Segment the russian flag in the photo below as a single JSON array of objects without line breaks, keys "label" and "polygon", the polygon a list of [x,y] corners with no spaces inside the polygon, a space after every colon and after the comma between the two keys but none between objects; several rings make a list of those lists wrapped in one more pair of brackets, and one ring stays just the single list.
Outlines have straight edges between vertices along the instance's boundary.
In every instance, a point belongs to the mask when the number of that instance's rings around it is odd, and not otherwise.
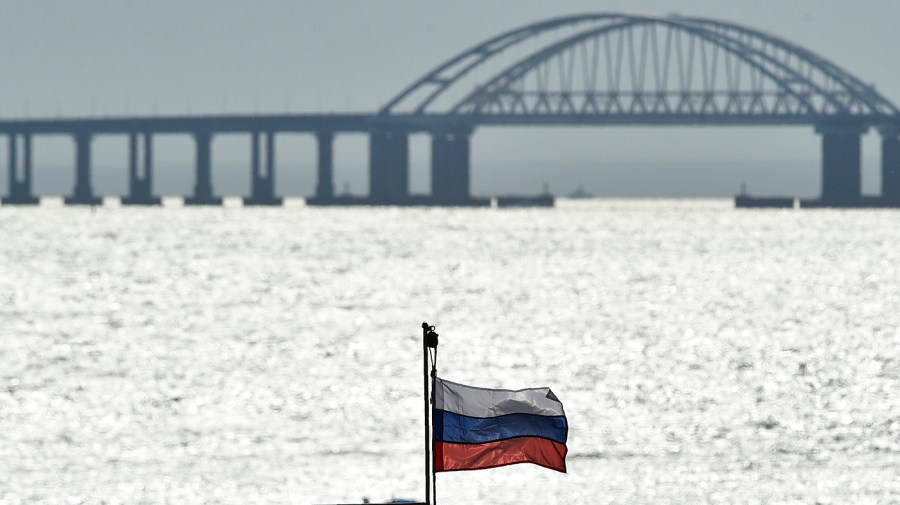
[{"label": "russian flag", "polygon": [[435,471],[477,470],[521,463],[532,463],[565,473],[566,444],[568,427],[562,404],[548,387],[517,390],[489,389],[468,386],[435,378],[435,398],[433,422],[435,461]]}]

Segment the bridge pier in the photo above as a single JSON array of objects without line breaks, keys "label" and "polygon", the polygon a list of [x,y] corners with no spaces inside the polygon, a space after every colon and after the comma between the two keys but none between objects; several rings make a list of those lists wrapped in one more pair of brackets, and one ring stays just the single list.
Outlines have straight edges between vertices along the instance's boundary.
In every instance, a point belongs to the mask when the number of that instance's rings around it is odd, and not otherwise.
[{"label": "bridge pier", "polygon": [[470,131],[440,131],[432,133],[431,152],[431,195],[435,203],[442,204],[465,204],[471,200],[470,191]]},{"label": "bridge pier", "polygon": [[314,200],[321,202],[326,202],[334,199],[333,166],[333,144],[334,134],[330,131],[321,131],[316,134],[317,142],[318,161],[317,166],[317,182]]},{"label": "bridge pier", "polygon": [[900,138],[896,129],[892,128],[887,128],[882,131],[882,152],[881,169],[882,181],[881,185],[882,189],[882,199],[885,204],[892,206],[900,206]]},{"label": "bridge pier", "polygon": [[9,136],[8,165],[8,197],[2,199],[3,205],[37,205],[40,199],[32,194],[32,164],[31,133],[21,134],[22,140],[22,159],[20,165],[17,151],[19,135],[12,132]]},{"label": "bridge pier", "polygon": [[409,198],[409,170],[408,147],[408,132],[397,129],[371,132],[370,137],[370,185],[369,198],[371,203],[377,205],[392,205],[408,203]]},{"label": "bridge pier", "polygon": [[92,134],[85,132],[78,132],[74,136],[76,151],[75,155],[76,161],[75,172],[76,170],[76,179],[74,191],[72,195],[63,200],[68,205],[89,205],[93,206],[102,204],[102,198],[94,195],[91,180],[91,143],[93,139]]},{"label": "bridge pier", "polygon": [[861,188],[861,147],[860,136],[862,132],[860,127],[832,126],[821,126],[816,129],[822,136],[822,180],[821,204],[826,205],[851,206],[857,205],[862,201]]},{"label": "bridge pier", "polygon": [[275,154],[275,132],[269,131],[264,134],[265,140],[266,152],[264,165],[260,165],[259,132],[252,132],[251,137],[251,196],[243,198],[244,206],[256,205],[275,206],[282,204],[282,198],[274,196]]},{"label": "bridge pier", "polygon": [[140,146],[139,140],[140,134],[136,132],[129,132],[129,194],[120,200],[123,205],[161,205],[161,198],[152,195],[152,134],[148,132],[143,133],[143,159],[139,161],[139,154]]},{"label": "bridge pier", "polygon": [[199,131],[194,133],[194,138],[196,146],[196,178],[195,187],[193,195],[184,199],[184,205],[221,205],[223,198],[213,195],[211,176],[211,148],[212,136],[211,132],[205,131]]}]

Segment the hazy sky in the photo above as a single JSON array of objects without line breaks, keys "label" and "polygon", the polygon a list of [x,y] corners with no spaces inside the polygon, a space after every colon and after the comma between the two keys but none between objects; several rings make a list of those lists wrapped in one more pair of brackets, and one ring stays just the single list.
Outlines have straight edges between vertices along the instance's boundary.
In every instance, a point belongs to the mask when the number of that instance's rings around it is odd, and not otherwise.
[{"label": "hazy sky", "polygon": [[[412,1],[237,1],[229,0],[32,2],[4,1],[0,30],[4,51],[0,52],[0,117],[245,112],[371,111],[423,73],[450,56],[501,31],[546,18],[581,12],[619,11],[663,15],[674,12],[730,20],[777,34],[815,51],[873,84],[893,101],[900,102],[900,66],[898,62],[900,2],[889,0],[858,2],[815,0],[718,0],[570,2],[457,0],[450,2]],[[820,145],[811,128],[502,128],[483,128],[473,138],[473,161],[478,181],[478,166],[524,163],[599,164],[644,162],[818,160]],[[338,140],[337,163],[355,167],[365,165],[365,139],[358,136]],[[70,147],[66,140],[38,140],[37,160],[51,165],[70,159]],[[188,139],[165,140],[156,153],[160,165],[191,157]],[[244,140],[217,141],[215,159],[222,163],[243,163],[247,154]],[[97,141],[97,164],[109,164],[122,155],[121,140]],[[296,145],[279,140],[279,150],[312,163],[312,141],[297,139]],[[413,165],[423,167],[428,155],[427,138],[413,138]],[[865,157],[878,162],[878,137],[872,133],[864,139]]]}]

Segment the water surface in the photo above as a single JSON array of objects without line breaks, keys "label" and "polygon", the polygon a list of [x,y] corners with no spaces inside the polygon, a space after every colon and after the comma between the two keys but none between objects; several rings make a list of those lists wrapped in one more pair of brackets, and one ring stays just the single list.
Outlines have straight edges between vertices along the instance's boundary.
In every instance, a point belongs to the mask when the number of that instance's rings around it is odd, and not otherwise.
[{"label": "water surface", "polygon": [[0,503],[310,503],[423,497],[420,325],[423,319],[439,326],[439,373],[450,380],[488,387],[551,386],[564,403],[570,421],[568,475],[528,465],[437,476],[440,503],[899,503],[900,487],[900,213],[894,211],[734,211],[726,201],[566,201],[555,209],[466,209],[178,208],[142,209],[0,208]]}]

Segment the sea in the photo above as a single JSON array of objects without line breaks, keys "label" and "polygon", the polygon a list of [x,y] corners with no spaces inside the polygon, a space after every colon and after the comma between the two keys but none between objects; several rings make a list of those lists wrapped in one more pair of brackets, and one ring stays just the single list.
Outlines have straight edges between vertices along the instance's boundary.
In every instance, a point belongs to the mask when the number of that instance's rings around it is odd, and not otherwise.
[{"label": "sea", "polygon": [[50,204],[35,208],[0,207],[0,504],[297,504],[382,502],[425,497],[421,324],[428,321],[439,332],[438,375],[451,381],[496,388],[550,387],[564,404],[569,425],[567,474],[525,464],[489,470],[437,474],[438,504],[900,504],[900,212],[893,210],[736,210],[728,200],[563,200],[553,209],[309,208],[299,204],[278,208],[68,208]]}]

